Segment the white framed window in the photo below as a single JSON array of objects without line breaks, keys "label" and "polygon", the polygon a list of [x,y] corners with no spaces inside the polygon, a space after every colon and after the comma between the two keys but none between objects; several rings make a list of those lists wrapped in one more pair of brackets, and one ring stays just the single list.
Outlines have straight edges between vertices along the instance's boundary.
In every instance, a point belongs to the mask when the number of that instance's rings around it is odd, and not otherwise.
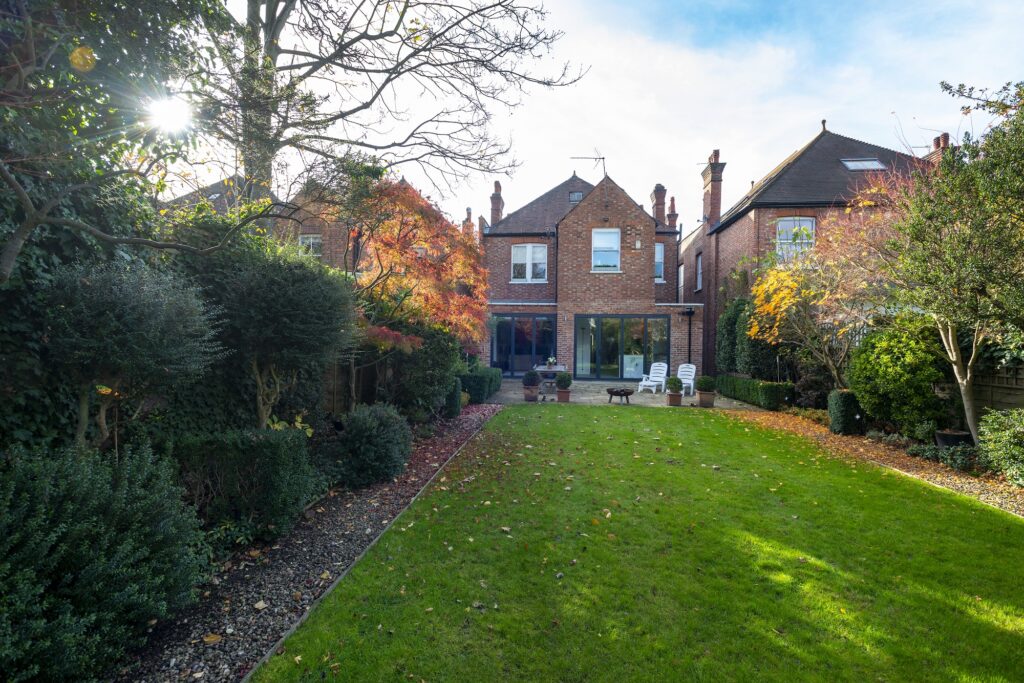
[{"label": "white framed window", "polygon": [[512,246],[512,258],[511,281],[521,283],[542,283],[547,281],[547,246],[543,244],[518,244]]},{"label": "white framed window", "polygon": [[416,256],[421,258],[425,257],[427,253],[427,249],[422,246],[413,246],[413,250]]},{"label": "white framed window", "polygon": [[323,247],[322,236],[319,234],[302,234],[298,236],[298,244],[312,255],[318,258],[322,258],[322,245]]},{"label": "white framed window", "polygon": [[702,253],[698,253],[695,258],[695,286],[694,291],[697,292],[702,290],[703,282]]},{"label": "white framed window", "polygon": [[582,191],[574,191],[569,193],[569,202],[573,205],[577,204],[582,201],[583,195]]},{"label": "white framed window", "polygon": [[777,220],[776,235],[776,252],[779,258],[783,260],[791,259],[812,248],[815,243],[816,220],[812,217],[784,217]]},{"label": "white framed window", "polygon": [[665,247],[664,243],[655,243],[655,253],[654,274],[656,282],[665,282],[665,266],[664,261],[665,251]]},{"label": "white framed window", "polygon": [[592,230],[592,272],[620,272],[621,265],[620,254],[620,230],[616,228],[603,228]]},{"label": "white framed window", "polygon": [[849,159],[841,159],[841,161],[848,170],[853,171],[861,171],[886,170],[886,165],[877,158],[851,158]]}]

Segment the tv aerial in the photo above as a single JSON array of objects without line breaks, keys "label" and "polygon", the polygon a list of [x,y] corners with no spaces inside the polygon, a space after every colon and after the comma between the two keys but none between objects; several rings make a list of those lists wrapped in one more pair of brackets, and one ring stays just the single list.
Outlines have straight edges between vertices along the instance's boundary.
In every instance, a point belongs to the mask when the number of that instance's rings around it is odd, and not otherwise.
[{"label": "tv aerial", "polygon": [[595,162],[594,165],[595,169],[599,161],[602,167],[603,175],[607,176],[606,165],[606,158],[600,155],[599,151],[595,148],[594,152],[595,156],[574,156],[569,158],[576,160],[590,160]]}]

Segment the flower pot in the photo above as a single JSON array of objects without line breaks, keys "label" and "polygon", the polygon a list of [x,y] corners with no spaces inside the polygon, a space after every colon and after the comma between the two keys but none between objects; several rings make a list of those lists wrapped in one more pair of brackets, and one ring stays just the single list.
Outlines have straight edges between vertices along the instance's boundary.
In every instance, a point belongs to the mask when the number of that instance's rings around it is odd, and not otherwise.
[{"label": "flower pot", "polygon": [[702,391],[698,390],[696,393],[697,395],[699,407],[706,408],[710,408],[714,407],[715,397],[715,391]]},{"label": "flower pot", "polygon": [[524,399],[528,402],[536,402],[538,399],[539,390],[539,386],[523,386],[524,394]]},{"label": "flower pot", "polygon": [[556,389],[557,397],[557,401],[561,403],[566,403],[570,402],[571,389]]},{"label": "flower pot", "polygon": [[970,432],[957,430],[937,430],[935,433],[935,440],[937,445],[942,448],[949,448],[961,445],[974,445],[974,441]]},{"label": "flower pot", "polygon": [[666,392],[667,401],[667,405],[676,407],[681,406],[682,394],[681,392]]}]

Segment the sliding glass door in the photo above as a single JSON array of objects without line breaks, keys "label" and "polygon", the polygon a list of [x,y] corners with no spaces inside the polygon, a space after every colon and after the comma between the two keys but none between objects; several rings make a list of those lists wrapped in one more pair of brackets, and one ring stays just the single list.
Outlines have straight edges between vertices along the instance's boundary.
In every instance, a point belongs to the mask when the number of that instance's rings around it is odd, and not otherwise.
[{"label": "sliding glass door", "polygon": [[574,345],[575,377],[583,379],[638,379],[644,374],[649,372],[652,362],[669,362],[669,321],[667,316],[576,316],[574,327]]},{"label": "sliding glass door", "polygon": [[555,356],[555,321],[552,315],[516,315],[495,316],[491,349],[491,366],[500,368],[504,374],[517,375],[531,369],[535,365],[545,362],[548,357]]}]

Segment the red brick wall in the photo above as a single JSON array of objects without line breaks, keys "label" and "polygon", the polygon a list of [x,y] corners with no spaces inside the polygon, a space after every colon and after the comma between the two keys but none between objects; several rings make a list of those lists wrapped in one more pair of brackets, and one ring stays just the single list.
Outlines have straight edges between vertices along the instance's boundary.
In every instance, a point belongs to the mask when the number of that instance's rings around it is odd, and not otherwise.
[{"label": "red brick wall", "polygon": [[[798,216],[816,217],[819,229],[824,218],[832,209],[828,207],[794,207],[790,208],[757,208],[751,210],[724,230],[707,236],[705,226],[692,241],[685,245],[680,256],[686,269],[684,293],[706,306],[705,314],[706,322],[703,331],[704,361],[710,373],[715,373],[714,361],[717,319],[727,302],[726,293],[731,297],[741,294],[744,281],[731,278],[731,273],[743,271],[747,272],[746,287],[752,284],[751,272],[763,256],[775,250],[776,222],[779,218]],[[696,277],[696,253],[703,253],[704,288],[702,292],[692,293]]]},{"label": "red brick wall", "polygon": [[[488,271],[488,301],[515,301],[548,302],[556,300],[555,283],[557,276],[557,263],[555,243],[554,239],[542,234],[528,237],[511,237],[488,235],[483,236],[484,254],[484,264]],[[547,266],[548,272],[546,284],[530,283],[511,283],[512,244],[547,244]]]}]

